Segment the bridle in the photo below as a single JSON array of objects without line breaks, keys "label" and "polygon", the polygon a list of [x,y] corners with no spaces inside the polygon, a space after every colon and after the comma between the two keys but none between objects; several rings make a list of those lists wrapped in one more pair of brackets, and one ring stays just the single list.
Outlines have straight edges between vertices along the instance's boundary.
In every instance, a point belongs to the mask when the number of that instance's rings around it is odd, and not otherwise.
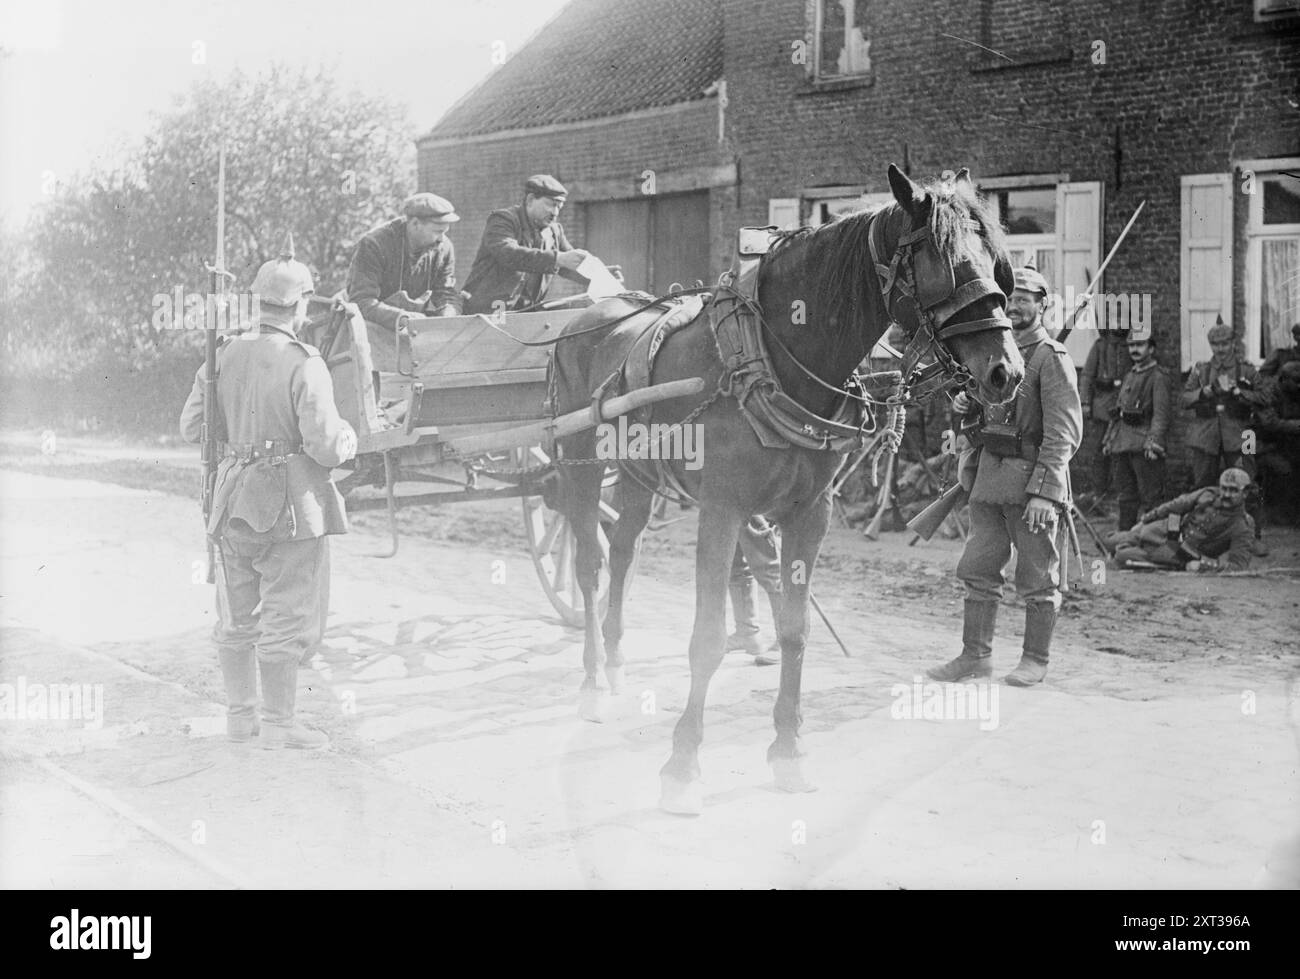
[{"label": "bridle", "polygon": [[[994,329],[1011,329],[1005,313],[1006,296],[994,279],[975,278],[956,286],[952,266],[942,259],[928,224],[905,233],[899,240],[888,266],[881,261],[883,228],[887,211],[877,213],[868,232],[868,242],[887,316],[895,324],[894,304],[901,298],[913,304],[918,324],[903,355],[903,401],[918,401],[938,391],[951,387],[969,388],[974,382],[969,369],[952,355],[945,342],[952,337]],[[948,321],[960,310],[990,295],[1002,298],[996,314],[985,318],[954,323]],[[917,366],[926,357],[934,361],[923,369]]]}]

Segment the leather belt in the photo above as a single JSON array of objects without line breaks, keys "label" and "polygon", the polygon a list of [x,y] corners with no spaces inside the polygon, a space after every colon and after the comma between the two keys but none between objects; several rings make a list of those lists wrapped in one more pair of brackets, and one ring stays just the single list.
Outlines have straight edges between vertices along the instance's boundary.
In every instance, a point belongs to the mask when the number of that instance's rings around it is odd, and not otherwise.
[{"label": "leather belt", "polygon": [[267,460],[273,465],[284,464],[289,457],[302,451],[302,443],[273,440],[267,440],[259,442],[246,444],[227,444],[225,458],[233,458],[245,463],[260,460]]}]

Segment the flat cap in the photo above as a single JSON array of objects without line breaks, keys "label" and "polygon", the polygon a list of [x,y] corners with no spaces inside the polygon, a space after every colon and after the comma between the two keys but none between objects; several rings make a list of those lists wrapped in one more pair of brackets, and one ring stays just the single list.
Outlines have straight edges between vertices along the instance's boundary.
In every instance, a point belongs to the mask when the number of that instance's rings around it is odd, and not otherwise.
[{"label": "flat cap", "polygon": [[1217,342],[1229,341],[1233,339],[1233,332],[1232,327],[1222,323],[1217,323],[1207,331],[1207,340],[1212,343]]},{"label": "flat cap", "polygon": [[1038,271],[1034,265],[1030,264],[1014,270],[1014,288],[1030,292],[1037,292],[1044,296],[1048,295],[1049,289],[1046,279]]},{"label": "flat cap", "polygon": [[458,222],[461,218],[455,212],[453,206],[448,200],[430,192],[421,192],[407,198],[403,205],[403,216],[408,217],[415,217],[425,219],[434,219],[448,223]]},{"label": "flat cap", "polygon": [[550,197],[562,202],[567,198],[567,189],[557,180],[549,174],[536,174],[527,178],[524,186],[525,192],[539,196]]}]

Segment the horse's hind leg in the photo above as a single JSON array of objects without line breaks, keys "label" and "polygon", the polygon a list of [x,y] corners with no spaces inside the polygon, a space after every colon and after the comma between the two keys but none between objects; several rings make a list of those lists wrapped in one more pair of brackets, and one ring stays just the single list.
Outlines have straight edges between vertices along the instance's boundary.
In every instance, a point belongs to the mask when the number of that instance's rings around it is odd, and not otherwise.
[{"label": "horse's hind leg", "polygon": [[725,605],[728,582],[741,524],[749,516],[715,505],[705,505],[701,510],[698,536],[696,574],[696,613],[689,651],[691,683],[687,705],[674,730],[672,755],[661,771],[661,807],[670,812],[697,815],[703,806],[698,750],[703,738],[704,711],[709,683],[725,653]]},{"label": "horse's hind leg", "polygon": [[[585,720],[601,722],[607,703],[607,693],[598,676],[598,670],[605,658],[597,598],[600,568],[603,560],[598,536],[600,492],[604,469],[598,465],[562,466],[565,482],[565,504],[566,516],[575,538],[574,574],[584,602],[584,678],[579,695],[579,714]],[[594,437],[584,434],[564,443],[564,456],[575,459],[594,458]]]},{"label": "horse's hind leg", "polygon": [[777,628],[781,646],[781,670],[779,691],[774,710],[775,739],[766,753],[779,789],[791,792],[815,791],[815,787],[806,777],[803,767],[804,754],[799,735],[802,719],[800,703],[803,659],[809,628],[809,596],[811,577],[828,525],[831,505],[829,493],[825,493],[809,506],[796,511],[781,522],[782,535],[781,552],[784,599]]},{"label": "horse's hind leg", "polygon": [[625,660],[621,648],[621,641],[624,634],[623,609],[625,598],[632,579],[633,567],[644,529],[649,519],[653,494],[629,477],[624,476],[619,483],[619,516],[610,534],[610,581],[608,610],[603,625],[603,636],[607,658],[606,673],[612,693],[619,694],[623,685]]}]

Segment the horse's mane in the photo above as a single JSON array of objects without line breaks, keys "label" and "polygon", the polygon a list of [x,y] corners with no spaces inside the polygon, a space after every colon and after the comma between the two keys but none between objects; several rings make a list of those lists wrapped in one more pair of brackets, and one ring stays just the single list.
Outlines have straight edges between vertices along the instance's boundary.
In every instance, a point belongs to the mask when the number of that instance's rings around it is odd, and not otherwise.
[{"label": "horse's mane", "polygon": [[[778,232],[769,255],[778,260],[787,248],[802,241],[811,251],[804,259],[809,268],[808,291],[825,301],[824,314],[841,341],[862,335],[863,319],[876,300],[879,288],[873,266],[869,242],[872,219],[879,212],[886,221],[901,208],[895,201],[881,208],[870,208],[844,215],[821,227]],[[968,183],[934,182],[923,185],[930,203],[928,222],[936,246],[944,259],[953,264],[967,257],[967,250],[972,244],[971,232],[996,255],[1005,249],[1004,233],[986,200],[975,193]],[[881,260],[888,262],[891,255],[882,253]]]}]

